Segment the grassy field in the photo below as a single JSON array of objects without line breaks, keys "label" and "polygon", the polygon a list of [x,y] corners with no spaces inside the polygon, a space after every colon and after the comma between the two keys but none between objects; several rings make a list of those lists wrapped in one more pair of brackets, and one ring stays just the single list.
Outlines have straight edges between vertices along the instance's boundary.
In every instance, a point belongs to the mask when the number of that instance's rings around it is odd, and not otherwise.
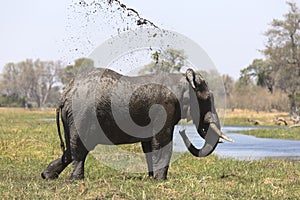
[{"label": "grassy field", "polygon": [[149,179],[146,174],[133,174],[117,171],[107,167],[97,161],[92,155],[88,156],[86,163],[86,178],[82,181],[69,181],[70,166],[65,170],[57,180],[46,181],[40,178],[40,174],[50,161],[58,157],[61,153],[55,122],[38,120],[42,118],[54,118],[54,111],[26,111],[19,109],[0,109],[0,199],[299,199],[300,193],[300,161],[278,161],[274,160],[254,161],[240,161],[225,159],[220,159],[214,156],[199,159],[186,154],[172,164],[169,171],[168,180],[162,182]]},{"label": "grassy field", "polygon": [[248,135],[252,135],[261,138],[274,138],[283,139],[296,140],[300,140],[300,127],[296,127],[298,128],[288,128],[264,129],[259,129],[243,131],[238,131],[238,133],[242,133]]}]

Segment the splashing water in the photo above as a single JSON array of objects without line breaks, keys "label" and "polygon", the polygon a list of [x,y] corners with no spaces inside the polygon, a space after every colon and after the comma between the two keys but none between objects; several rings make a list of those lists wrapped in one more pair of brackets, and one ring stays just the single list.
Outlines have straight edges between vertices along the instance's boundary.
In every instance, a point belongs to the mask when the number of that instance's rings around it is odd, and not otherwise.
[{"label": "splashing water", "polygon": [[91,52],[94,49],[103,41],[121,33],[139,28],[158,28],[155,24],[147,19],[141,17],[139,13],[135,10],[126,6],[126,5],[117,0],[95,0],[91,1],[87,0],[73,0],[68,9],[66,31],[67,35],[63,42],[66,49],[62,49],[63,55],[63,60],[69,63],[73,62],[76,59],[82,57],[87,57]]}]

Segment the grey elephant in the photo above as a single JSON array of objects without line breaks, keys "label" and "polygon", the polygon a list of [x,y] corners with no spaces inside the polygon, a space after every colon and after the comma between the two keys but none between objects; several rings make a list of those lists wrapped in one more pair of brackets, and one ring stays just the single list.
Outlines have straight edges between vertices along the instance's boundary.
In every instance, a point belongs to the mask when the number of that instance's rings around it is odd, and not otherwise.
[{"label": "grey elephant", "polygon": [[[84,179],[84,164],[87,154],[98,144],[114,145],[123,144],[130,144],[140,142],[146,157],[149,176],[154,176],[155,179],[162,180],[166,179],[172,152],[172,143],[174,127],[181,119],[190,117],[195,125],[200,136],[206,140],[204,145],[200,150],[193,146],[184,131],[179,131],[188,149],[194,156],[203,157],[212,153],[221,138],[230,141],[233,140],[221,132],[219,120],[214,104],[213,95],[209,89],[207,83],[201,75],[189,69],[183,74],[160,73],[160,74],[131,77],[123,76],[112,70],[99,68],[74,79],[66,88],[59,101],[56,116],[57,126],[63,152],[62,156],[50,163],[40,176],[45,179],[54,179],[72,162],[71,179]],[[60,115],[63,124],[65,140],[64,144],[61,134],[59,121]]]}]

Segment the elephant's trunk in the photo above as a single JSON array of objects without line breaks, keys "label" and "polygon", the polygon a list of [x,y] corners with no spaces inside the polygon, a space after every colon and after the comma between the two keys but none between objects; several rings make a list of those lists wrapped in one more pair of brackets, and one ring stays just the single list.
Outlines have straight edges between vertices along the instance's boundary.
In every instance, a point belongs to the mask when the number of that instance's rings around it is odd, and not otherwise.
[{"label": "elephant's trunk", "polygon": [[205,142],[204,146],[200,149],[198,149],[192,144],[188,138],[185,133],[185,130],[181,131],[179,131],[181,136],[183,139],[186,146],[192,155],[196,156],[197,157],[204,157],[209,155],[213,152],[217,145],[220,137],[231,142],[233,142],[233,140],[232,139],[221,132],[214,123],[210,123],[208,131],[205,138]]}]

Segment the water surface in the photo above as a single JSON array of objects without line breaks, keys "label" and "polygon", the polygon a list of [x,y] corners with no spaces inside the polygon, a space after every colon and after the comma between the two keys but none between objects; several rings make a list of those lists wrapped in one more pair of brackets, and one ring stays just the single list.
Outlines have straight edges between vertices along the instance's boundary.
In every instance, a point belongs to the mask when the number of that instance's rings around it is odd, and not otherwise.
[{"label": "water surface", "polygon": [[[213,154],[214,154],[221,158],[231,158],[241,160],[252,160],[269,159],[300,160],[300,140],[286,140],[280,139],[258,138],[254,136],[250,136],[236,133],[229,133],[227,132],[232,131],[247,130],[261,128],[263,127],[225,127],[221,130],[227,135],[234,139],[234,143],[227,142],[218,145],[216,149]],[[191,125],[179,125],[175,127],[174,136],[174,151],[181,152],[185,152],[187,150],[178,132],[184,127],[188,136],[194,145],[199,148],[203,146],[204,142],[199,136],[195,134],[196,130],[195,126]]]}]

